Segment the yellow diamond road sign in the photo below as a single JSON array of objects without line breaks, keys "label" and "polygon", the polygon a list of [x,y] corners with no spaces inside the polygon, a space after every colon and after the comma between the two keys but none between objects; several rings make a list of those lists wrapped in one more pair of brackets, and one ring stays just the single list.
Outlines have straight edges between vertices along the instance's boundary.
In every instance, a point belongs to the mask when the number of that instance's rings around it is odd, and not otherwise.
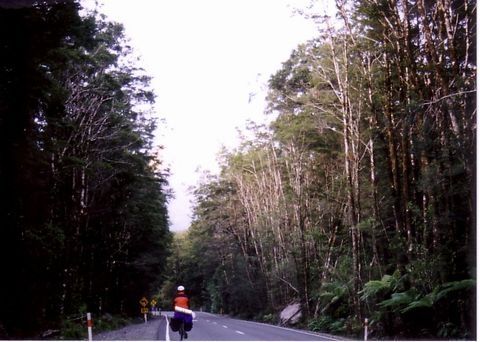
[{"label": "yellow diamond road sign", "polygon": [[154,299],[152,299],[150,303],[152,305],[150,306],[155,306],[157,303],[158,302]]},{"label": "yellow diamond road sign", "polygon": [[148,304],[148,300],[144,297],[140,300],[140,304],[144,307]]}]

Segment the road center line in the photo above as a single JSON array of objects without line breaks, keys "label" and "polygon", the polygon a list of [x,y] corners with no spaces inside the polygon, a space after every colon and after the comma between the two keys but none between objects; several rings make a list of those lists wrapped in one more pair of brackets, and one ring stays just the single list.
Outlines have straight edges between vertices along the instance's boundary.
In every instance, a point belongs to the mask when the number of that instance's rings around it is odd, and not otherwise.
[{"label": "road center line", "polygon": [[240,331],[236,330],[234,331],[237,333],[243,335],[244,335],[246,334]]},{"label": "road center line", "polygon": [[224,325],[223,324],[223,328],[227,328],[228,330],[228,326]]}]

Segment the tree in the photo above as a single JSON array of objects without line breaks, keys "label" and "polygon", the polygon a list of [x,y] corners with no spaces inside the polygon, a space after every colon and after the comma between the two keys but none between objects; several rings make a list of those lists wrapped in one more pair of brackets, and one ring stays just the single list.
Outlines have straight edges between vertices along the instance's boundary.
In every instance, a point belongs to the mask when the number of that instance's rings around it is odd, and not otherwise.
[{"label": "tree", "polygon": [[[269,113],[274,116],[269,129],[250,128],[255,137],[236,150],[225,154],[220,175],[197,200],[197,210],[209,208],[198,217],[193,227],[210,227],[212,236],[221,236],[219,245],[237,246],[224,257],[215,258],[209,269],[219,270],[224,280],[221,287],[204,287],[206,297],[210,294],[226,303],[226,294],[242,289],[230,280],[239,271],[225,261],[242,255],[248,280],[257,271],[267,288],[268,313],[273,313],[293,298],[302,301],[307,321],[311,327],[357,336],[362,327],[362,317],[371,317],[372,327],[379,337],[426,338],[446,336],[459,338],[474,334],[471,307],[466,303],[471,301],[474,240],[473,221],[473,148],[475,132],[473,38],[474,6],[469,1],[459,2],[362,1],[336,1],[338,20],[316,17],[322,25],[319,37],[298,47],[269,82]],[[429,315],[431,321],[421,319],[434,308],[439,291],[442,303],[460,313],[459,318],[446,315]],[[231,311],[248,312],[246,305]],[[255,292],[263,287],[250,286]]]},{"label": "tree", "polygon": [[[162,170],[161,162],[154,153],[152,142],[155,123],[144,109],[154,100],[147,77],[126,59],[132,52],[125,44],[122,27],[91,16],[81,18],[78,13],[79,6],[73,1],[55,1],[17,8],[1,8],[2,24],[2,93],[0,101],[1,159],[1,196],[7,205],[1,208],[2,232],[2,261],[9,279],[2,283],[2,305],[0,321],[8,336],[28,337],[50,324],[59,325],[60,320],[88,309],[94,312],[136,313],[138,297],[158,287],[163,278],[164,263],[171,237],[168,228],[166,172]],[[133,283],[134,276],[144,280]]]}]

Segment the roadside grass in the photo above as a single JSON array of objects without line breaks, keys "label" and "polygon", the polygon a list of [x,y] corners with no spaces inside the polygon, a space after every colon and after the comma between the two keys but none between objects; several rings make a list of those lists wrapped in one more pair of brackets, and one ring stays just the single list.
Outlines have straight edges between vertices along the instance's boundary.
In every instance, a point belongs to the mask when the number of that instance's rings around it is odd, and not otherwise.
[{"label": "roadside grass", "polygon": [[[93,326],[92,330],[94,335],[105,331],[109,331],[119,329],[125,326],[136,322],[137,318],[126,317],[118,315],[111,315],[107,313],[97,318],[93,317]],[[63,320],[59,333],[55,338],[57,340],[83,340],[88,339],[88,334],[86,318],[79,320]]]}]

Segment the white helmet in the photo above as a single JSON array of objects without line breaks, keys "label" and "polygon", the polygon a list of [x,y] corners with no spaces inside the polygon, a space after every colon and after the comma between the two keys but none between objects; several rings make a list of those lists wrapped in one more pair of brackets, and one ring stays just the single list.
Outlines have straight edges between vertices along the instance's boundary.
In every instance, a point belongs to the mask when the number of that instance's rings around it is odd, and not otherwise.
[{"label": "white helmet", "polygon": [[185,290],[184,286],[180,286],[182,285],[178,286],[177,291],[184,291]]}]

